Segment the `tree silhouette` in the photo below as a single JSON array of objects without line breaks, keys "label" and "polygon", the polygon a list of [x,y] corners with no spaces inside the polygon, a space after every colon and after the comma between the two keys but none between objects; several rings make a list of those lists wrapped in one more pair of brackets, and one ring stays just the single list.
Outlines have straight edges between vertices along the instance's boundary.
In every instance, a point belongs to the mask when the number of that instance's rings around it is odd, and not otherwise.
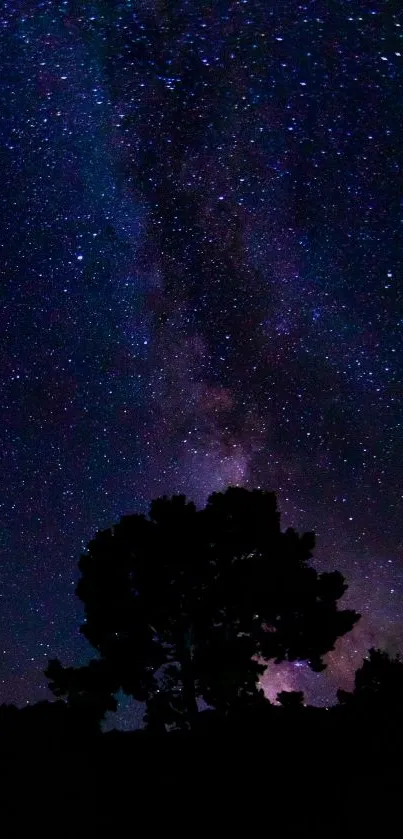
[{"label": "tree silhouette", "polygon": [[161,722],[191,725],[198,711],[198,697],[221,712],[255,701],[259,693],[258,682],[268,660],[306,660],[314,671],[324,669],[323,656],[334,647],[335,641],[353,627],[359,616],[351,610],[338,611],[337,602],[347,588],[339,572],[318,574],[309,564],[315,539],[311,532],[300,536],[293,530],[281,531],[275,494],[230,487],[225,493],[213,493],[204,509],[200,511],[182,495],[153,501],[148,515],[124,516],[117,525],[97,534],[78,563],[81,575],[76,592],[85,605],[85,622],[80,629],[99,654],[99,661],[79,670],[65,669],[57,662],[50,666],[51,689],[59,696],[82,696],[87,691],[98,697],[98,708],[108,705],[108,696],[119,689],[138,700],[147,701],[149,724],[158,729]]},{"label": "tree silhouette", "polygon": [[354,688],[353,692],[347,692],[343,690],[338,690],[337,695],[340,704],[351,708],[378,712],[383,711],[390,712],[403,710],[403,663],[399,656],[390,657],[387,652],[379,649],[371,648],[361,667],[356,671]]}]

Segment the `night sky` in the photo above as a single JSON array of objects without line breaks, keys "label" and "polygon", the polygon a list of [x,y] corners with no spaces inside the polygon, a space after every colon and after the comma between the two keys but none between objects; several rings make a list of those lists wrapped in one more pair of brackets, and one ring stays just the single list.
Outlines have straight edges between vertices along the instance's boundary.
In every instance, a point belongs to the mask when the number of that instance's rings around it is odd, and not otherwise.
[{"label": "night sky", "polygon": [[403,649],[402,420],[403,117],[403,16],[392,3],[232,0],[137,0],[117,2],[7,0],[0,10],[0,234],[1,354],[0,701],[23,703],[48,697],[43,670],[49,655],[67,663],[83,663],[90,649],[80,637],[81,605],[74,594],[79,554],[97,529],[109,526],[126,513],[146,510],[153,496],[183,492],[202,505],[210,492],[235,484],[277,490],[283,525],[317,531],[316,567],[341,569],[351,585],[345,601],[364,615],[355,631],[338,646],[324,675],[311,674],[303,663],[270,669],[268,693],[302,686],[309,701],[331,703],[337,686],[347,687],[367,648],[375,643],[393,652]]}]

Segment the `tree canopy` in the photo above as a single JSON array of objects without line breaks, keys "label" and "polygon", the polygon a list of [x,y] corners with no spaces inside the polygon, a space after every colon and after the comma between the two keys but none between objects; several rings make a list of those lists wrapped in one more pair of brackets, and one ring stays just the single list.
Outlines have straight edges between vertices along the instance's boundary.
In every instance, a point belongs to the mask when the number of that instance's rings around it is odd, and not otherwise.
[{"label": "tree canopy", "polygon": [[340,610],[337,604],[347,587],[340,572],[318,573],[310,564],[315,541],[313,533],[297,534],[292,528],[282,532],[275,493],[231,487],[225,493],[214,493],[201,511],[183,496],[164,497],[152,502],[149,514],[124,516],[117,525],[96,534],[80,560],[77,594],[85,606],[85,622],[80,629],[99,655],[87,668],[64,668],[57,662],[51,662],[48,672],[53,692],[76,702],[93,693],[100,714],[113,706],[111,695],[119,690],[147,703],[149,724],[190,725],[198,710],[199,699],[221,711],[259,700],[259,681],[268,660],[306,660],[314,671],[324,670],[323,656],[334,647],[336,640],[352,628],[359,617],[353,610]]}]

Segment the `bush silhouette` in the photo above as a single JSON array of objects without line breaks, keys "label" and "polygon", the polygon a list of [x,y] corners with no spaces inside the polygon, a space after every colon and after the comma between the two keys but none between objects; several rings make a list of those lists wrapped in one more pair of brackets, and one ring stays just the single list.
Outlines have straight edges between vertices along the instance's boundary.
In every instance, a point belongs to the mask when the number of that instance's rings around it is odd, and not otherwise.
[{"label": "bush silhouette", "polygon": [[403,711],[403,663],[399,656],[390,657],[387,652],[380,649],[371,648],[361,667],[356,671],[354,689],[352,693],[340,689],[337,693],[339,703],[351,709],[359,709],[364,711],[383,712],[391,713]]},{"label": "bush silhouette", "polygon": [[302,691],[282,691],[277,694],[277,699],[281,706],[286,710],[294,711],[304,707],[304,695]]}]

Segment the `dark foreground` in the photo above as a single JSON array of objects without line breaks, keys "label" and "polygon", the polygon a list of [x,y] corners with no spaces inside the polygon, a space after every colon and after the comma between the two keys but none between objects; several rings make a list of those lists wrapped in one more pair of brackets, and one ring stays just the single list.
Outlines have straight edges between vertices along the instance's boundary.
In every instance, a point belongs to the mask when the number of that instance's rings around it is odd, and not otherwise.
[{"label": "dark foreground", "polygon": [[2,836],[114,836],[123,832],[129,836],[224,834],[244,835],[264,832],[264,836],[363,836],[381,833],[385,837],[401,834],[402,757],[402,725],[384,716],[375,723],[361,715],[350,719],[333,711],[304,709],[295,714],[278,711],[268,719],[229,722],[206,720],[198,733],[153,736],[142,733],[121,734],[113,731],[80,745],[70,735],[70,744],[60,736],[43,741],[33,732],[26,743],[5,741],[1,761],[1,810]]}]

